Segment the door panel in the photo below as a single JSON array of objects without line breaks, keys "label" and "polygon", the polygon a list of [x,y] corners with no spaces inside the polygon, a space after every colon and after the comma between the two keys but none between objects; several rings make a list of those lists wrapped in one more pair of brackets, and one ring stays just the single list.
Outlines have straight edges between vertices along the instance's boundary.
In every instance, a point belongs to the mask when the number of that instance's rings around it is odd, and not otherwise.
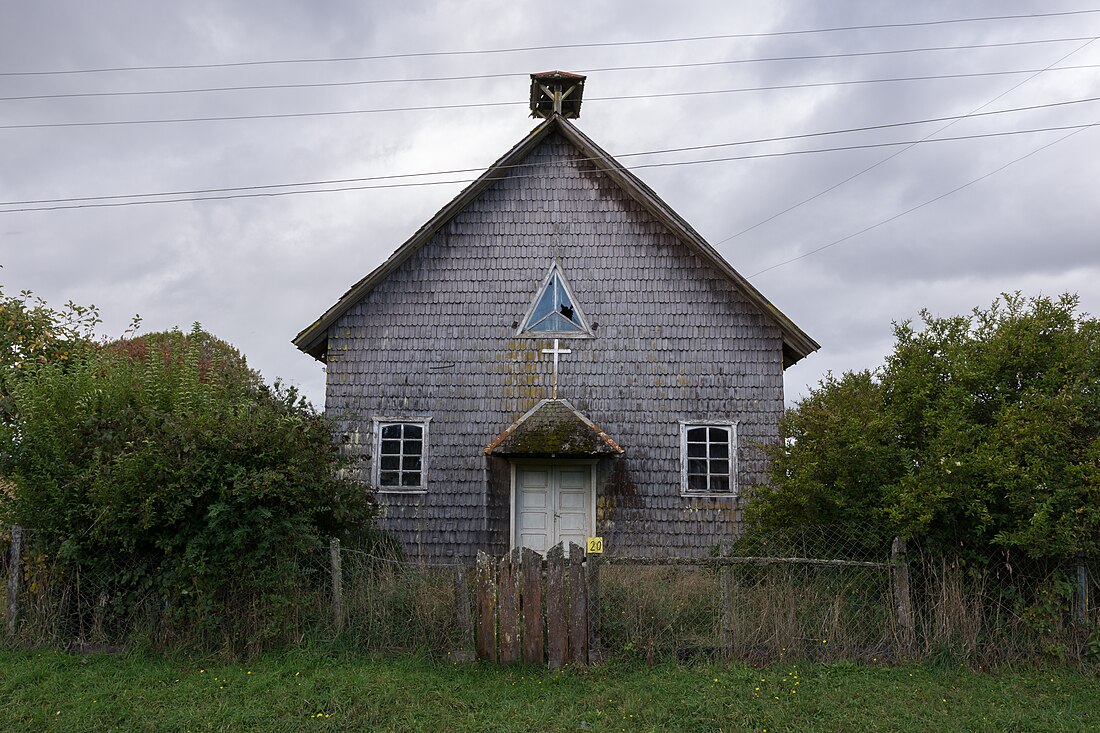
[{"label": "door panel", "polygon": [[561,541],[572,542],[582,546],[590,532],[592,492],[590,467],[561,465],[521,466],[516,467],[516,528],[514,544],[544,553],[551,547]]},{"label": "door panel", "polygon": [[550,540],[553,531],[552,514],[550,504],[551,476],[549,471],[536,469],[526,470],[517,470],[517,533],[520,546],[529,547],[544,554],[553,544]]}]

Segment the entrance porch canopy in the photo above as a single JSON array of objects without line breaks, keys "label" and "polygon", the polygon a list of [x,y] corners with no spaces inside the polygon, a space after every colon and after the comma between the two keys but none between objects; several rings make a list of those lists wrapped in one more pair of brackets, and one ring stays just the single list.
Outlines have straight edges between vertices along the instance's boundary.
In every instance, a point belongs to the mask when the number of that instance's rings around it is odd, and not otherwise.
[{"label": "entrance porch canopy", "polygon": [[610,456],[622,454],[623,450],[614,440],[565,400],[557,399],[544,399],[507,428],[484,449],[484,454],[498,456],[519,456],[572,458]]}]

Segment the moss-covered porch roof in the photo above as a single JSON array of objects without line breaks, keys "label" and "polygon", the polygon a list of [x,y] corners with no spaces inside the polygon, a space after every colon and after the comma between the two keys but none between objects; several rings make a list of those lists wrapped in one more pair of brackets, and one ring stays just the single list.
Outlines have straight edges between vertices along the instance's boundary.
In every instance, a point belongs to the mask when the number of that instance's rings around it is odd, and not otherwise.
[{"label": "moss-covered porch roof", "polygon": [[507,428],[484,449],[485,454],[503,456],[576,457],[622,454],[623,450],[614,440],[565,400],[544,399]]}]

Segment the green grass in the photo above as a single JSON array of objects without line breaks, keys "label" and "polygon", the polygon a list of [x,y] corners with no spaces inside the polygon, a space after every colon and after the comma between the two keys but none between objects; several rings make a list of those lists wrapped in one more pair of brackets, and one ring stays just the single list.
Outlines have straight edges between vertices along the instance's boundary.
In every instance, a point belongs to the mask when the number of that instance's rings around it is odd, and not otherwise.
[{"label": "green grass", "polygon": [[760,670],[745,666],[608,666],[585,672],[552,673],[534,668],[451,663],[416,657],[390,659],[304,652],[271,655],[247,664],[203,663],[183,658],[78,656],[52,651],[0,651],[0,731],[433,731],[703,731],[989,731],[1100,731],[1100,685],[1094,676],[1062,668],[987,672],[932,666],[883,667],[852,664],[788,664]]}]

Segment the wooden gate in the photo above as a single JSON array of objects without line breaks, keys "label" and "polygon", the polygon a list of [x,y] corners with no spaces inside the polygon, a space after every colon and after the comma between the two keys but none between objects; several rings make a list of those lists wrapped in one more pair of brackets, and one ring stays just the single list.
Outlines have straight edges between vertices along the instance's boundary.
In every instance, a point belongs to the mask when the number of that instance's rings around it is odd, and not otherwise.
[{"label": "wooden gate", "polygon": [[582,666],[599,661],[599,649],[597,609],[598,593],[598,560],[595,556],[585,559],[583,548],[570,542],[567,558],[563,545],[559,544],[550,549],[545,558],[530,548],[515,549],[500,559],[493,558],[482,552],[477,554],[475,587],[476,621],[476,652],[479,659],[507,664],[518,662],[546,664],[552,669],[559,669],[566,664]]}]

